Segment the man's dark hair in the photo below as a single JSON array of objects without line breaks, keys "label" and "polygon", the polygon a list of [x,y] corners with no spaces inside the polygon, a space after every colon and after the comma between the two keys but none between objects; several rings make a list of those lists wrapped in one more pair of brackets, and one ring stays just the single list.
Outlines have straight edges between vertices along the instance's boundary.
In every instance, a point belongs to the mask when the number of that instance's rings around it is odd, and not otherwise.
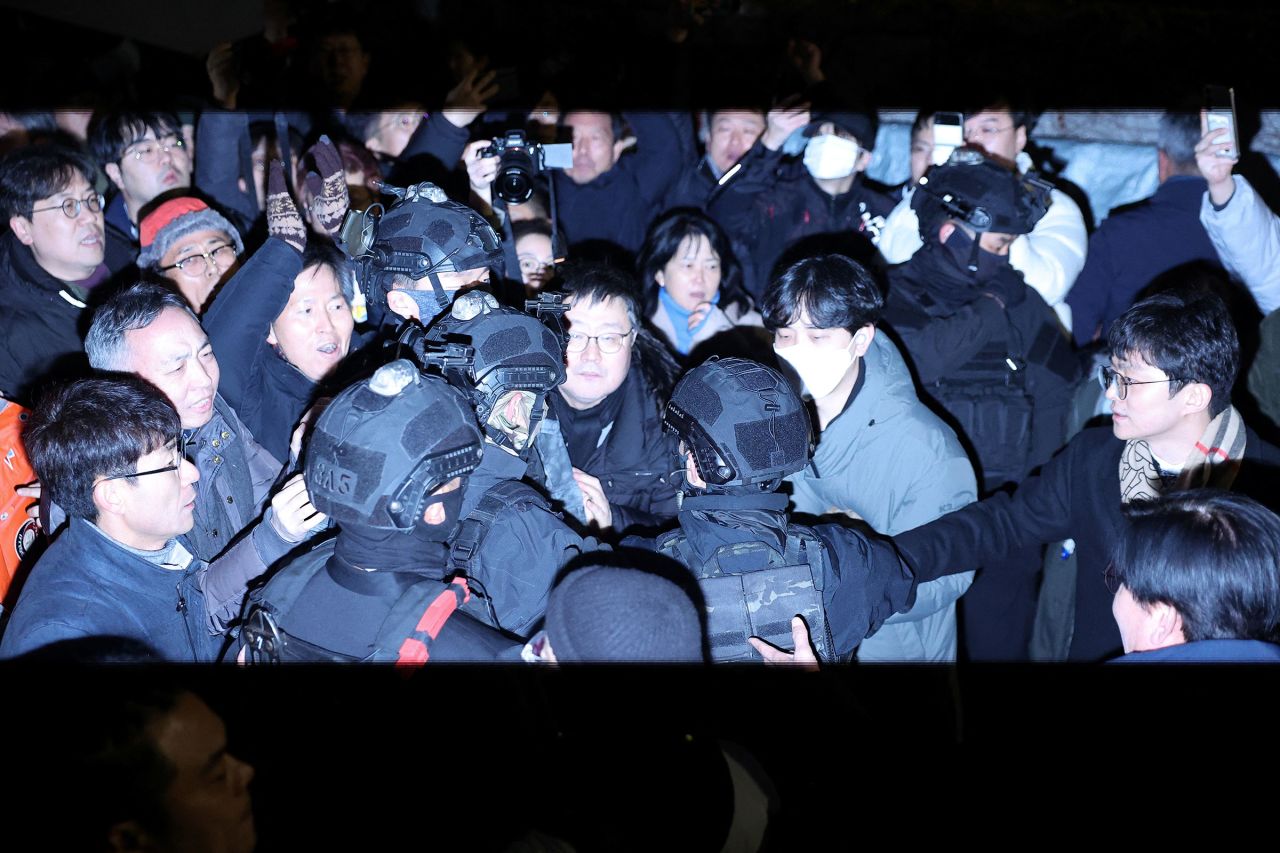
[{"label": "man's dark hair", "polygon": [[115,294],[97,309],[85,341],[85,349],[91,366],[100,370],[121,370],[125,356],[125,333],[148,327],[166,308],[180,308],[198,323],[198,319],[184,298],[173,290],[157,283],[139,282]]},{"label": "man's dark hair", "polygon": [[1136,501],[1126,505],[1127,524],[1114,550],[1112,566],[1117,577],[1139,604],[1147,608],[1157,603],[1170,604],[1181,616],[1185,640],[1230,639],[1274,640],[1280,617],[1280,517],[1250,498],[1212,488],[1171,493],[1153,501]]},{"label": "man's dark hair", "polygon": [[561,111],[561,125],[567,128],[569,126],[564,124],[564,119],[573,113],[585,113],[589,112],[600,113],[608,113],[610,120],[614,143],[631,135],[632,131],[624,116],[620,113],[611,111],[601,108],[577,104]]},{"label": "man's dark hair", "polygon": [[181,421],[169,400],[157,387],[131,374],[118,374],[109,378],[77,380],[46,396],[35,408],[23,433],[23,444],[39,480],[53,502],[73,517],[95,520],[99,514],[92,495],[97,478],[134,473],[140,458],[173,442],[181,432]]},{"label": "man's dark hair", "polygon": [[601,302],[613,298],[621,300],[626,310],[629,322],[638,328],[642,321],[642,308],[638,285],[631,275],[611,265],[598,262],[574,262],[565,266],[562,288],[566,295],[572,297],[574,301],[583,300],[587,303]]},{"label": "man's dark hair", "polygon": [[932,109],[923,109],[917,112],[910,129],[910,138],[914,139],[915,135],[922,131],[925,125],[933,121],[936,111]]},{"label": "man's dark hair", "polygon": [[798,261],[790,266],[773,281],[764,295],[761,308],[765,326],[770,331],[790,325],[797,320],[802,310],[808,314],[810,322],[817,328],[844,328],[852,333],[867,324],[876,324],[881,317],[884,301],[880,288],[863,266],[844,255],[829,254]]},{"label": "man's dark hair", "polygon": [[0,159],[0,203],[5,221],[14,216],[31,218],[35,203],[65,190],[78,172],[93,187],[98,170],[90,159],[77,150],[57,144],[38,144],[15,149]]},{"label": "man's dark hair", "polygon": [[1171,397],[1189,384],[1200,383],[1208,385],[1213,393],[1209,413],[1214,417],[1230,405],[1231,393],[1239,367],[1240,349],[1236,330],[1224,301],[1211,291],[1185,289],[1158,293],[1138,302],[1122,314],[1109,329],[1108,339],[1110,355],[1123,360],[1137,353],[1148,364],[1165,372],[1172,380],[1168,384]]},{"label": "man's dark hair", "polygon": [[976,114],[986,111],[1008,111],[1012,118],[1014,129],[1025,126],[1029,134],[1031,129],[1030,124],[1034,122],[1036,115],[1017,104],[1007,93],[996,91],[975,92],[975,96],[962,105],[962,112],[966,120]]},{"label": "man's dark hair", "polygon": [[721,276],[719,287],[720,298],[719,303],[722,309],[736,304],[743,313],[751,308],[751,302],[742,284],[742,272],[727,235],[715,221],[696,208],[676,208],[662,215],[652,226],[637,261],[637,269],[644,291],[644,316],[651,316],[657,309],[659,288],[654,277],[673,259],[686,238],[696,239],[700,235],[706,238],[720,261]]},{"label": "man's dark hair", "polygon": [[321,239],[309,239],[303,253],[302,268],[304,272],[315,267],[324,267],[330,270],[338,281],[342,292],[348,303],[352,302],[355,294],[356,280],[355,264],[331,242]]},{"label": "man's dark hair", "polygon": [[561,288],[567,297],[592,303],[601,302],[613,298],[620,299],[625,308],[629,321],[637,331],[636,341],[632,353],[632,364],[639,367],[645,383],[653,393],[654,402],[660,415],[681,368],[666,346],[643,325],[642,304],[637,283],[631,275],[607,263],[575,261],[564,266]]},{"label": "man's dark hair", "polygon": [[513,240],[518,242],[522,237],[537,235],[545,236],[549,239],[554,239],[554,234],[550,222],[542,218],[512,221],[511,226]]},{"label": "man's dark hair", "polygon": [[1163,151],[1179,173],[1198,174],[1196,162],[1195,148],[1201,138],[1200,119],[1198,113],[1187,111],[1169,111],[1162,115],[1159,124],[1157,144],[1158,150]]},{"label": "man's dark hair", "polygon": [[158,140],[171,135],[182,136],[182,123],[176,114],[166,111],[153,112],[128,110],[94,115],[87,130],[87,143],[92,154],[100,166],[118,162],[123,158],[125,149],[143,139],[149,129]]}]

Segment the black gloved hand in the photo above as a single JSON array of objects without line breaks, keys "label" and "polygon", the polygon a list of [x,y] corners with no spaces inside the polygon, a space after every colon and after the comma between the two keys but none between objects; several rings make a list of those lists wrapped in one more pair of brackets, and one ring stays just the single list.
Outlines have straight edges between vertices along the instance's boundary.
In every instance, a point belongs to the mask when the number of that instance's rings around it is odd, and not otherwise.
[{"label": "black gloved hand", "polygon": [[1001,302],[1006,309],[1015,307],[1025,301],[1028,287],[1021,273],[1006,264],[999,269],[996,274],[981,284],[983,291],[993,296]]}]

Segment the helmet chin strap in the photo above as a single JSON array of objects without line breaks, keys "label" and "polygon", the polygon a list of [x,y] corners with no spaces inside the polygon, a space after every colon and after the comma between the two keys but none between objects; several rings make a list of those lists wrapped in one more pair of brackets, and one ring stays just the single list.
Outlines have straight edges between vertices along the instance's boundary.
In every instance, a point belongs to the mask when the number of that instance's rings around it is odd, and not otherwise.
[{"label": "helmet chin strap", "polygon": [[431,271],[427,276],[432,286],[440,311],[444,311],[449,307],[451,300],[448,294],[443,287],[438,275],[435,271]]},{"label": "helmet chin strap", "polygon": [[972,246],[967,264],[967,268],[970,273],[976,274],[979,269],[979,253],[981,249],[980,245],[981,233],[974,235]]}]

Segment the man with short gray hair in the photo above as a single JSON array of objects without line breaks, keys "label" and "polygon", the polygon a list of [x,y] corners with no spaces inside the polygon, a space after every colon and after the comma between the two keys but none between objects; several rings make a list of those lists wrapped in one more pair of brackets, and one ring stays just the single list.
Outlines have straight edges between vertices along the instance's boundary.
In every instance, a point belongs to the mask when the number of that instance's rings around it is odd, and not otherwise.
[{"label": "man with short gray hair", "polygon": [[[113,296],[96,313],[84,346],[95,369],[136,374],[164,391],[181,419],[183,454],[192,460],[199,472],[194,527],[181,538],[195,557],[208,561],[251,540],[266,566],[298,542],[321,520],[311,505],[300,475],[287,482],[272,501],[273,509],[264,516],[269,524],[257,523],[282,464],[258,444],[236,414],[218,394],[219,364],[207,336],[183,297],[159,285],[142,282]],[[240,537],[241,532],[252,527],[252,535]]]},{"label": "man with short gray hair", "polygon": [[1157,148],[1158,189],[1154,196],[1114,211],[1091,236],[1085,265],[1066,299],[1073,316],[1072,332],[1078,345],[1083,346],[1095,341],[1105,341],[1112,322],[1134,303],[1139,293],[1157,277],[1183,265],[1202,262],[1218,269],[1221,265],[1216,251],[1199,219],[1200,201],[1208,185],[1197,169],[1195,147],[1200,137],[1199,116],[1189,112],[1166,112],[1160,120]]}]

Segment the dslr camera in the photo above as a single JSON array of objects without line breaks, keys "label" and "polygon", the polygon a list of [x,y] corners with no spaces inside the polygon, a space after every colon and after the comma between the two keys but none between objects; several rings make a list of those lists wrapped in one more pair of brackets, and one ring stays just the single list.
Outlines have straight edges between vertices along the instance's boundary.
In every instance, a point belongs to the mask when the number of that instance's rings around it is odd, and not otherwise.
[{"label": "dslr camera", "polygon": [[549,168],[572,168],[572,145],[568,143],[544,144],[529,141],[523,130],[509,130],[503,136],[492,139],[492,144],[481,150],[480,157],[500,157],[500,163],[493,185],[493,192],[507,205],[526,203],[531,198],[534,190],[534,177]]}]

